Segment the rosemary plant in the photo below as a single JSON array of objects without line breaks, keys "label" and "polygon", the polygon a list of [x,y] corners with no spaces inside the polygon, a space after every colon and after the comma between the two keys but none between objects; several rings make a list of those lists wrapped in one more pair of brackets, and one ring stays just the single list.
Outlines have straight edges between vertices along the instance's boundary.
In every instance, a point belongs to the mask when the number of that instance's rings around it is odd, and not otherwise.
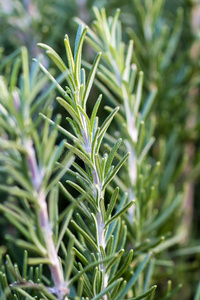
[{"label": "rosemary plant", "polygon": [[[21,81],[20,92],[16,86],[16,80],[20,65],[19,60],[15,63],[12,71],[9,88],[2,83],[3,101],[1,120],[5,133],[5,137],[2,141],[1,148],[2,171],[9,174],[11,178],[10,194],[15,197],[13,201],[9,200],[0,206],[1,210],[5,212],[6,217],[16,226],[27,241],[17,240],[17,244],[31,251],[35,251],[39,257],[29,258],[28,263],[33,264],[48,264],[52,280],[52,287],[44,287],[41,272],[35,283],[26,277],[26,253],[25,258],[23,276],[12,264],[9,258],[9,270],[16,281],[11,286],[16,293],[11,292],[5,279],[5,274],[1,273],[2,287],[10,298],[17,297],[18,293],[27,298],[28,294],[21,288],[26,288],[38,290],[39,294],[54,299],[70,299],[70,286],[82,275],[76,297],[82,296],[82,292],[90,299],[122,299],[124,290],[128,291],[123,275],[127,272],[131,275],[129,267],[133,254],[131,249],[126,258],[123,256],[126,239],[126,227],[120,216],[133,205],[134,200],[128,201],[126,192],[113,214],[120,189],[116,188],[108,204],[104,204],[104,194],[107,187],[128,157],[128,152],[114,167],[113,160],[122,140],[117,141],[108,155],[101,156],[99,152],[103,139],[108,127],[118,110],[118,106],[113,110],[99,128],[96,114],[101,100],[100,95],[89,118],[86,111],[86,105],[100,57],[100,52],[96,58],[86,81],[84,69],[81,69],[81,54],[83,41],[87,30],[80,25],[77,34],[73,58],[67,35],[65,39],[65,44],[69,68],[64,63],[58,55],[48,46],[39,43],[63,73],[62,77],[66,77],[68,87],[64,90],[39,61],[36,65],[34,71],[29,75],[26,49],[22,48],[22,60],[23,74]],[[36,82],[38,66],[49,78],[64,98],[58,97],[57,101],[65,108],[70,115],[67,119],[75,133],[71,133],[59,125],[59,115],[54,122],[50,118],[52,113],[46,102],[45,107],[46,114],[41,114],[44,121],[39,116],[34,123],[35,114],[44,97],[36,97],[45,78]],[[73,168],[69,172],[78,182],[67,180],[68,184],[82,194],[76,203],[73,198],[61,183],[60,188],[74,202],[59,216],[57,197],[57,183],[72,163]],[[76,205],[81,213],[76,214],[75,219],[70,222],[79,235],[72,235],[67,227],[72,215],[72,210]],[[74,145],[63,139],[59,146],[55,146],[56,137],[58,131],[62,132]],[[144,267],[149,256],[148,254],[137,270],[130,280],[135,283],[139,273]],[[85,163],[85,169],[72,160],[71,152],[78,156]],[[67,251],[62,240],[66,232],[70,237]],[[31,75],[35,77],[37,89],[33,90],[29,80]],[[64,155],[60,162],[57,162],[65,146],[70,150],[69,154]],[[65,257],[64,262],[60,261],[60,255]],[[78,258],[73,263],[73,254]],[[1,186],[2,190],[7,191],[6,186]],[[10,126],[6,127],[5,119]],[[63,226],[59,225],[63,220]],[[74,273],[72,277],[70,269]],[[154,287],[148,293],[153,291]]]},{"label": "rosemary plant", "polygon": [[[129,239],[134,250],[136,256],[140,257],[141,252],[151,251],[159,253],[184,239],[185,234],[184,230],[178,230],[176,235],[170,237],[169,230],[174,230],[169,225],[165,225],[175,212],[177,221],[176,208],[180,207],[182,202],[183,197],[181,193],[176,194],[174,187],[169,188],[166,193],[162,192],[163,181],[159,176],[162,176],[163,180],[169,180],[170,174],[168,169],[164,170],[160,167],[165,158],[162,146],[160,157],[160,161],[154,161],[148,154],[156,138],[152,136],[155,125],[155,119],[148,120],[148,115],[158,89],[153,85],[146,101],[142,101],[143,72],[139,72],[138,82],[136,81],[137,75],[137,69],[136,65],[132,63],[133,53],[133,42],[131,39],[126,51],[121,35],[121,25],[118,21],[119,13],[118,9],[114,16],[107,19],[104,9],[99,10],[94,8],[96,19],[94,22],[94,31],[89,30],[87,40],[90,45],[96,50],[102,52],[102,62],[99,66],[96,83],[99,88],[106,94],[112,105],[119,105],[121,109],[116,118],[118,118],[119,131],[124,140],[125,145],[130,154],[124,175],[115,178],[116,183],[120,186],[121,190],[128,190],[128,196],[130,200],[135,198],[136,202],[128,212],[126,219],[130,234]],[[139,296],[143,289],[149,285],[150,274],[153,275],[153,268],[157,263],[154,257],[149,264],[149,273],[144,285],[140,284],[134,289],[134,293]],[[145,274],[141,272],[140,277],[142,283],[145,279]],[[114,140],[115,136],[106,135],[109,141]],[[164,265],[166,262],[159,259],[159,264]],[[157,204],[160,208],[158,215],[156,209]],[[76,19],[77,22],[82,24],[81,20]],[[162,207],[159,198],[162,197]],[[88,67],[88,62],[84,64]],[[126,296],[126,290],[123,295]],[[118,132],[115,133],[117,138]]]},{"label": "rosemary plant", "polygon": [[[81,193],[83,193],[83,188],[87,188],[87,199],[90,205],[87,209],[88,216],[94,224],[93,229],[88,228],[88,224],[78,215],[78,222],[72,221],[73,226],[80,234],[85,247],[89,246],[90,251],[93,251],[93,256],[101,260],[114,254],[116,256],[108,263],[101,263],[100,268],[96,268],[93,274],[93,281],[92,284],[86,276],[85,280],[90,285],[87,288],[87,294],[89,298],[95,296],[94,299],[108,299],[106,294],[111,290],[110,297],[114,300],[123,278],[119,278],[127,269],[132,258],[132,249],[129,253],[124,263],[118,271],[117,267],[124,252],[123,248],[125,244],[126,228],[119,218],[133,204],[134,200],[128,201],[125,193],[115,214],[112,214],[118,196],[119,188],[117,187],[114,192],[107,207],[105,207],[104,199],[105,189],[127,159],[129,154],[126,154],[115,167],[112,165],[115,154],[121,143],[120,138],[115,144],[108,155],[100,156],[99,152],[101,144],[108,127],[118,110],[118,107],[112,110],[110,114],[105,120],[102,125],[98,128],[98,119],[96,116],[101,99],[101,94],[94,107],[90,119],[86,111],[86,105],[95,75],[96,70],[102,53],[98,53],[86,81],[84,69],[81,69],[81,53],[83,41],[87,30],[80,25],[77,34],[75,45],[75,52],[73,58],[69,42],[67,35],[65,38],[65,44],[68,61],[69,70],[59,56],[48,46],[41,44],[38,45],[44,48],[50,57],[62,71],[67,73],[67,83],[70,88],[66,92],[59,86],[58,88],[63,98],[58,97],[57,100],[67,111],[71,117],[67,119],[72,127],[74,135],[66,131],[66,136],[75,142],[76,148],[67,142],[65,146],[85,162],[85,170],[75,163],[73,165],[79,174],[70,171],[77,178],[79,185],[71,181],[67,181],[71,186]],[[84,259],[84,249],[75,249],[76,256],[84,263],[89,264],[87,255]],[[54,80],[44,68],[41,64],[40,66],[44,73],[48,75],[53,82]],[[119,296],[119,300],[123,296]]]},{"label": "rosemary plant", "polygon": [[[48,79],[40,76],[37,80],[39,70],[38,65],[34,66],[29,75],[28,62],[28,57],[26,48],[22,48],[21,53],[21,59],[19,57],[14,63],[10,77],[10,81],[7,88],[3,78],[1,78],[1,125],[5,135],[1,139],[1,172],[9,174],[11,180],[9,186],[1,185],[1,190],[8,191],[14,198],[9,199],[3,206],[1,203],[1,211],[5,212],[8,219],[19,230],[26,241],[20,240],[16,241],[17,244],[27,250],[33,251],[41,257],[42,261],[48,263],[54,284],[51,292],[57,295],[58,299],[63,299],[63,295],[68,294],[68,289],[65,281],[57,252],[56,245],[53,239],[53,230],[57,231],[57,221],[58,207],[56,207],[56,190],[54,187],[66,171],[72,161],[71,154],[64,158],[66,162],[64,168],[55,168],[55,163],[62,153],[64,145],[64,140],[57,146],[55,145],[57,134],[57,128],[60,117],[58,116],[56,120],[56,125],[50,130],[48,123],[45,123],[41,134],[39,129],[41,125],[41,118],[35,120],[38,108],[41,106],[41,102],[45,99],[52,87],[46,92],[40,95],[43,86]],[[13,268],[11,262],[11,267],[18,281],[13,287],[32,285],[26,283],[26,267],[27,262],[25,261],[24,266],[23,277]],[[52,114],[52,109],[49,105],[53,99],[49,97],[42,110],[45,110],[49,116]],[[18,73],[20,69],[21,60],[22,64],[23,73],[21,77],[20,89],[16,86]],[[46,198],[50,192],[50,196],[49,213],[47,208]],[[7,286],[3,273],[2,275],[3,288]],[[41,259],[34,257],[33,260],[37,265]],[[6,294],[10,299],[12,297],[7,289]]]},{"label": "rosemary plant", "polygon": [[[184,158],[177,169],[178,156],[181,152],[180,148],[172,150],[178,139],[176,129],[165,139],[156,140],[154,134],[158,132],[155,115],[162,104],[157,102],[164,88],[157,75],[165,73],[168,69],[180,37],[182,25],[182,10],[178,12],[177,23],[168,44],[159,37],[168,34],[167,29],[158,34],[153,28],[157,26],[164,2],[159,0],[141,2],[134,0],[132,4],[136,11],[139,28],[142,32],[143,42],[147,46],[144,51],[139,37],[129,28],[128,33],[135,41],[136,51],[133,47],[133,39],[126,45],[122,39],[122,28],[118,9],[113,17],[107,17],[105,9],[94,9],[96,19],[91,30],[81,19],[75,19],[79,25],[74,47],[70,45],[69,36],[65,34],[64,47],[67,56],[64,60],[54,49],[43,43],[38,44],[40,53],[45,50],[54,67],[47,67],[47,58],[37,57],[29,68],[28,51],[24,46],[0,62],[0,69],[3,74],[0,78],[0,189],[3,195],[0,207],[4,224],[9,224],[11,229],[4,239],[6,247],[0,247],[0,300],[28,299],[53,300],[104,300],[175,299],[182,285],[176,282],[176,287],[172,289],[171,280],[167,280],[167,287],[157,293],[156,287],[160,285],[160,278],[168,277],[174,265],[173,258],[192,250],[185,249],[172,252],[168,249],[185,239],[185,230],[179,223],[184,194],[176,188],[174,177],[178,179],[185,165]],[[92,64],[82,60],[82,49],[85,38],[94,51],[96,56]],[[101,103],[106,100],[111,106],[105,106],[105,113],[100,113]],[[154,67],[157,55],[163,51],[164,54]],[[152,40],[157,38],[160,42],[155,50]],[[96,97],[94,82],[102,94]],[[151,58],[144,64],[147,48]],[[198,286],[194,300],[199,300],[200,290]],[[80,3],[86,14],[86,2]],[[183,81],[189,74],[186,69]],[[166,91],[167,96],[172,100],[170,92]],[[195,247],[194,253],[199,252],[199,247]],[[57,106],[62,114],[57,115]],[[82,14],[84,21],[87,21],[86,15]],[[54,102],[56,92],[60,94]],[[178,91],[174,86],[172,94]],[[140,70],[143,66],[145,74]],[[11,253],[4,258],[6,252]],[[150,77],[149,69],[153,70]],[[55,77],[59,70],[60,75]]]}]

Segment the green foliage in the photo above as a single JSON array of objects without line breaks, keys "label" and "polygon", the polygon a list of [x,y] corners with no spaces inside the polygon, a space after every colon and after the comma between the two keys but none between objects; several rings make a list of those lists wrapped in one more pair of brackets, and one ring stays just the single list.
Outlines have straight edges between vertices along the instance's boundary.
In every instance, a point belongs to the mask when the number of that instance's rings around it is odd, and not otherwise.
[{"label": "green foliage", "polygon": [[[177,53],[181,47],[182,28],[186,18],[182,9],[177,9],[175,27],[170,25],[168,11],[170,4],[163,1],[143,1],[133,0],[130,4],[125,1],[122,7],[122,24],[119,20],[120,10],[116,10],[112,17],[107,17],[105,8],[94,7],[95,20],[92,28],[83,22],[90,22],[85,9],[83,19],[74,19],[79,24],[74,45],[69,37],[65,34],[63,50],[58,52],[44,42],[51,44],[58,40],[57,34],[64,22],[63,11],[60,15],[61,22],[56,25],[52,34],[43,35],[43,31],[38,35],[43,42],[38,44],[40,53],[44,51],[52,63],[52,68],[47,64],[48,59],[38,56],[30,65],[28,52],[33,53],[32,42],[25,47],[0,60],[0,95],[0,182],[2,223],[11,225],[11,230],[5,230],[4,246],[0,246],[0,299],[43,299],[74,300],[175,299],[184,291],[184,269],[197,270],[199,265],[196,260],[191,267],[186,258],[198,256],[200,249],[195,242],[192,246],[176,247],[187,239],[188,234],[181,217],[188,190],[183,188],[186,182],[182,175],[187,169],[187,158],[182,148],[187,146],[189,131],[184,135],[179,129],[180,124],[188,121],[187,114],[188,105],[185,100],[181,107],[174,103],[172,99],[180,99],[199,83],[198,66],[184,58],[191,57],[185,52]],[[47,3],[46,11],[35,1],[38,12],[47,20],[52,3]],[[126,43],[122,28],[128,24],[127,34],[132,39]],[[129,22],[133,15],[137,24],[133,31]],[[29,15],[34,32],[39,24]],[[25,8],[16,0],[19,16]],[[95,54],[93,64],[90,57],[91,48]],[[199,299],[199,285],[193,300]],[[83,7],[90,9],[92,0]],[[86,39],[85,47],[87,54],[81,53]],[[3,14],[16,14],[12,5],[13,10]],[[68,4],[74,13],[76,6]],[[174,260],[177,269],[173,277]],[[173,111],[173,118],[165,117]],[[102,104],[108,104],[102,113]],[[117,3],[107,5],[108,10]],[[28,37],[24,26],[24,37]],[[134,14],[130,10],[129,4],[134,10]]]}]

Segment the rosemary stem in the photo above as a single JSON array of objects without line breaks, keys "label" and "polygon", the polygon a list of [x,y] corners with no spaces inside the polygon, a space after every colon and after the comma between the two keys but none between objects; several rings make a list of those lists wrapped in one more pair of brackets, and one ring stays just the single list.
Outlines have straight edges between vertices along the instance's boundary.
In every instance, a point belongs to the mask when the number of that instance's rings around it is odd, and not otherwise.
[{"label": "rosemary stem", "polygon": [[[100,247],[101,245],[105,252],[106,245],[105,240],[105,232],[104,228],[105,224],[104,225],[101,209],[99,203],[100,203],[100,199],[97,199],[98,204],[99,206],[99,210],[96,214],[97,221],[98,225],[98,241],[97,241],[99,248],[100,259],[102,259],[101,249]],[[102,187],[99,179],[98,174],[96,169],[95,168],[92,172],[94,180],[94,182],[96,185],[96,193],[95,193],[97,198],[101,198],[103,195]],[[107,287],[108,283],[108,275],[106,274],[106,270],[104,265],[102,262],[101,267],[101,268],[104,272],[104,279],[103,290]],[[102,300],[107,300],[107,295],[102,296]],[[97,190],[97,188],[99,190],[99,194]]]},{"label": "rosemary stem", "polygon": [[33,186],[36,194],[37,194],[37,198],[39,207],[39,221],[42,229],[44,242],[45,242],[47,253],[47,255],[50,261],[49,267],[52,277],[55,286],[53,290],[57,296],[59,300],[68,300],[68,297],[66,296],[69,292],[68,287],[67,289],[67,284],[64,280],[63,274],[60,263],[59,259],[53,239],[53,235],[51,225],[49,220],[48,211],[46,200],[45,192],[42,186],[42,173],[37,163],[35,151],[30,140],[25,144],[27,151],[27,158]]},{"label": "rosemary stem", "polygon": [[[98,225],[98,241],[100,257],[101,259],[103,258],[101,252],[100,246],[102,246],[105,251],[106,244],[105,243],[105,235],[104,224],[101,211],[100,211],[96,214]],[[101,267],[104,272],[104,279],[103,290],[107,287],[108,283],[108,275],[106,274],[106,270],[104,265],[102,262]],[[104,295],[102,298],[102,300],[107,300],[107,295]]]},{"label": "rosemary stem", "polygon": [[[99,178],[98,174],[97,169],[94,162],[94,168],[92,171],[93,178],[95,186],[94,193],[95,196],[97,201],[97,204],[99,208],[98,213],[97,211],[96,215],[98,226],[98,232],[97,243],[99,248],[99,252],[100,258],[101,260],[103,258],[101,253],[101,249],[100,247],[101,245],[105,251],[106,246],[105,241],[105,235],[104,224],[100,204],[100,199],[103,197],[102,184]],[[90,154],[89,149],[91,149],[91,147],[89,142],[87,136],[86,130],[83,130],[82,133],[84,140],[85,144],[85,148],[88,153],[89,154]],[[108,283],[108,275],[106,274],[106,270],[104,265],[102,262],[101,267],[102,271],[103,269],[104,275],[104,279],[103,290],[107,287]],[[107,300],[107,295],[102,296],[102,300]]]}]

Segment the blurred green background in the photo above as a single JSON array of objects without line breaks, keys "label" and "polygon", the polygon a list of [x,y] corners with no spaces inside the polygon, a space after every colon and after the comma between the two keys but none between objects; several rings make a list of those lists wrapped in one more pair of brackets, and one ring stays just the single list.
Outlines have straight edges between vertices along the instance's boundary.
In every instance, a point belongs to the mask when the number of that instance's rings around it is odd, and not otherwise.
[{"label": "blurred green background", "polygon": [[[199,137],[200,121],[199,109],[200,57],[200,1],[184,0],[167,0],[163,1],[145,0],[116,0],[108,1],[78,0],[74,1],[68,0],[0,0],[0,60],[25,45],[29,52],[30,65],[32,59],[43,53],[42,49],[36,46],[38,42],[46,43],[56,50],[62,58],[66,60],[63,44],[63,37],[67,32],[73,45],[77,25],[72,18],[78,17],[91,27],[94,17],[92,9],[94,5],[100,8],[105,6],[108,16],[113,15],[117,8],[121,9],[120,19],[123,26],[123,38],[126,43],[131,37],[134,41],[133,61],[139,69],[144,71],[144,98],[154,85],[158,90],[151,114],[156,121],[155,137],[157,141],[154,146],[151,154],[156,160],[162,148],[162,143],[168,142],[170,152],[166,155],[163,168],[169,168],[168,178],[164,178],[160,188],[162,193],[166,192],[170,184],[174,185],[177,192],[183,190],[185,191],[185,198],[181,212],[179,226],[184,227],[186,234],[186,239],[179,247],[175,247],[168,255],[175,260],[175,266],[169,269],[166,273],[155,275],[155,283],[161,282],[162,288],[162,278],[172,279],[175,283],[183,283],[182,291],[173,299],[192,299],[200,277],[200,253],[199,244],[200,238],[199,234],[200,224],[199,184],[200,178],[200,141]],[[1,216],[1,244],[9,246],[3,236],[12,229]],[[87,61],[91,61],[96,53],[85,43],[83,56]],[[163,5],[160,14],[156,14],[155,5]],[[185,164],[180,174],[176,174],[181,163]],[[190,250],[183,252],[179,252],[182,247]],[[45,58],[44,62],[48,67],[50,62]],[[93,90],[94,95],[99,94],[98,90]],[[5,182],[5,178],[0,177],[0,182]],[[4,200],[5,194],[1,193],[1,199]],[[107,105],[107,100],[104,96],[104,104]],[[3,247],[1,252],[5,252]]]}]

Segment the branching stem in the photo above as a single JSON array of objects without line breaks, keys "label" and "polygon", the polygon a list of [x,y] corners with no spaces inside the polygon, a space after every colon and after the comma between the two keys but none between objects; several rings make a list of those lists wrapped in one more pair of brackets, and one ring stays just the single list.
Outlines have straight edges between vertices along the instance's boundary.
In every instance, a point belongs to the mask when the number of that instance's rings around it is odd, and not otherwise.
[{"label": "branching stem", "polygon": [[60,263],[59,259],[53,239],[53,235],[51,225],[49,220],[48,211],[46,200],[45,192],[42,186],[42,176],[41,171],[37,163],[35,151],[30,140],[25,145],[28,153],[27,157],[29,168],[31,174],[32,182],[34,188],[34,192],[37,194],[37,198],[39,207],[39,219],[43,234],[43,238],[46,246],[47,253],[50,263],[49,267],[55,287],[54,289],[53,289],[59,300],[68,300],[68,297],[66,296],[69,292],[68,287],[67,289],[67,284],[64,280],[63,274]]},{"label": "branching stem", "polygon": [[[102,259],[102,257],[100,245],[105,251],[106,246],[105,241],[105,231],[104,229],[105,225],[103,221],[102,213],[100,205],[100,200],[103,196],[104,192],[103,194],[101,179],[100,181],[96,167],[94,162],[94,168],[92,171],[94,183],[95,184],[94,195],[95,195],[97,204],[99,208],[98,212],[96,212],[96,216],[98,225],[98,233],[97,242],[99,250],[100,259]],[[101,267],[101,268],[104,272],[104,281],[103,290],[106,289],[106,288],[108,284],[108,275],[106,274],[106,270],[104,265],[102,262]],[[86,151],[91,148],[90,144],[88,148],[88,138],[87,141],[87,146],[85,143],[85,147]],[[107,295],[102,296],[102,300],[107,300]],[[83,137],[83,139],[85,135],[87,138],[87,135],[85,131]],[[89,151],[88,154],[90,154]]]}]

